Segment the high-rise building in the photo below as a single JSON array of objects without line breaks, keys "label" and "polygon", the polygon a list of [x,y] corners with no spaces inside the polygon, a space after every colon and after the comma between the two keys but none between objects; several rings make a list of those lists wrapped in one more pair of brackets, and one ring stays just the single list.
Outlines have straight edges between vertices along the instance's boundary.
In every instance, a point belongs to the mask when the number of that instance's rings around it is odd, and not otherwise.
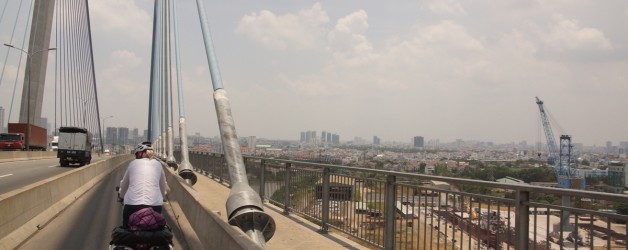
[{"label": "high-rise building", "polygon": [[612,143],[611,141],[607,141],[606,144],[606,149],[607,153],[611,153],[612,151]]},{"label": "high-rise building", "polygon": [[332,144],[338,145],[339,143],[340,145],[339,135],[335,134],[333,134],[332,137]]},{"label": "high-rise building", "polygon": [[139,130],[138,128],[134,128],[132,131],[131,136],[132,143],[133,145],[138,144],[141,142],[139,136]]},{"label": "high-rise building", "polygon": [[255,150],[256,146],[256,137],[254,136],[249,136],[247,139],[247,144],[250,150]]},{"label": "high-rise building", "polygon": [[4,108],[0,106],[0,133],[4,133],[5,132],[4,127],[5,127],[4,112]]},{"label": "high-rise building", "polygon": [[306,132],[301,132],[300,135],[300,142],[302,143],[306,142]]},{"label": "high-rise building", "polygon": [[619,193],[623,192],[628,184],[627,183],[628,169],[628,165],[618,161],[610,161],[608,168],[608,192]]},{"label": "high-rise building", "polygon": [[[307,132],[302,132],[301,137],[301,142],[304,142],[309,144],[312,143],[316,143],[317,141],[316,135],[316,131],[305,131]],[[304,135],[305,137],[305,138],[303,137]]]},{"label": "high-rise building", "polygon": [[362,138],[358,136],[354,137],[354,139],[353,143],[356,145],[362,145],[367,144],[366,141]]},{"label": "high-rise building", "polygon": [[326,131],[322,131],[321,138],[321,143],[325,143],[326,141],[326,133],[327,135]]},{"label": "high-rise building", "polygon": [[333,143],[332,138],[332,133],[329,133],[328,131],[327,135],[326,142],[329,144]]},{"label": "high-rise building", "polygon": [[381,139],[377,136],[373,136],[373,144],[376,145],[380,145],[381,141]]},{"label": "high-rise building", "polygon": [[114,127],[108,127],[106,128],[105,139],[105,143],[108,144],[118,144],[118,129]]},{"label": "high-rise building", "polygon": [[415,136],[413,139],[413,145],[414,147],[423,148],[424,146],[424,137],[420,136]]},{"label": "high-rise building", "polygon": [[139,141],[147,141],[151,139],[148,139],[148,129],[144,129],[144,132],[141,140]]},{"label": "high-rise building", "polygon": [[51,132],[49,126],[48,121],[46,117],[41,117],[40,120],[40,124],[39,126],[46,129],[48,134],[52,134],[49,132]]},{"label": "high-rise building", "polygon": [[125,127],[119,127],[118,130],[118,144],[123,145],[125,145],[129,143],[129,129]]}]

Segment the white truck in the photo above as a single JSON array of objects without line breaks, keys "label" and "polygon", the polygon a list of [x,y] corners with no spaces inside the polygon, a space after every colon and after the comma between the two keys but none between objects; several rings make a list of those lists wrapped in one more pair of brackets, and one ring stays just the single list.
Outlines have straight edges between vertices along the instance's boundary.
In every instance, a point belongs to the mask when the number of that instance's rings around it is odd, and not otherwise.
[{"label": "white truck", "polygon": [[74,127],[61,127],[59,130],[59,141],[57,155],[60,165],[64,167],[72,163],[77,163],[81,166],[91,163],[92,137],[91,133],[84,128]]},{"label": "white truck", "polygon": [[53,138],[51,142],[50,143],[50,147],[49,145],[50,151],[58,151],[59,136],[53,136]]}]

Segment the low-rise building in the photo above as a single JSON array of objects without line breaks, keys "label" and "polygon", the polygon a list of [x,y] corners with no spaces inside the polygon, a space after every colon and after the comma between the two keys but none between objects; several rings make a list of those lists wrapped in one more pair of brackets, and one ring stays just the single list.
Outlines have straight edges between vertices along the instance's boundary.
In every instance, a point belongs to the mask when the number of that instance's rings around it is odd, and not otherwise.
[{"label": "low-rise building", "polygon": [[626,180],[628,179],[628,165],[624,163],[617,161],[610,161],[608,168],[608,192],[621,193],[626,190],[627,184]]},{"label": "low-rise building", "polygon": [[509,184],[526,184],[523,180],[515,179],[517,178],[510,177],[506,176],[508,177],[501,178],[496,180],[496,182],[504,183]]}]

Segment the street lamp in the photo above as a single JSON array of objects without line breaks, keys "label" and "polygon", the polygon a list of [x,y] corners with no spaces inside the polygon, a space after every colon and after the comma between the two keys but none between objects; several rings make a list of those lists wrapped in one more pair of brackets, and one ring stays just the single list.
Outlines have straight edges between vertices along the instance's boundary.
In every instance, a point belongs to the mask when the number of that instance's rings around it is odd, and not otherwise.
[{"label": "street lamp", "polygon": [[36,54],[41,52],[48,51],[56,50],[56,48],[51,48],[40,50],[30,53],[22,49],[6,43],[4,45],[10,48],[13,48],[18,50],[26,54],[27,55],[28,73],[25,75],[28,77],[27,96],[27,118],[26,141],[26,150],[29,151],[30,149],[30,132],[31,128],[30,124],[30,105],[31,99],[30,101],[31,91],[31,76],[30,76],[32,71],[31,64],[32,60],[31,57]]},{"label": "street lamp", "polygon": [[[111,115],[102,119],[103,121],[103,131],[106,131],[105,121],[110,118],[113,118],[113,115]],[[101,148],[101,153],[104,153],[104,146],[106,143],[106,134],[104,133],[102,134],[105,134],[105,143],[102,144],[103,146],[102,150]]]}]

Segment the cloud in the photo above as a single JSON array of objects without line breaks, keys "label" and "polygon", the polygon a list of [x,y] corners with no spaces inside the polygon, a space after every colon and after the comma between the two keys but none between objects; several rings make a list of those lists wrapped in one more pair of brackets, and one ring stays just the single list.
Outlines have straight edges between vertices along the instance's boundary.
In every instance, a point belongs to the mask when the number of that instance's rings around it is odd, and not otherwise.
[{"label": "cloud", "polygon": [[[0,86],[3,86],[4,84],[13,83],[15,78],[17,75],[17,66],[11,64],[7,64],[5,65],[1,63],[0,64],[0,69],[2,69],[3,70],[2,75],[3,73],[2,79],[2,83],[1,81]],[[21,67],[20,70],[23,74],[24,68],[25,67]]]},{"label": "cloud", "polygon": [[484,51],[484,44],[470,34],[460,25],[452,21],[444,21],[438,24],[421,28],[412,33],[405,39],[400,39],[379,50],[374,49],[366,34],[368,29],[367,14],[363,11],[357,11],[339,19],[334,29],[329,32],[329,50],[332,54],[322,71],[310,74],[291,77],[283,74],[280,81],[288,88],[301,95],[324,97],[335,96],[339,93],[351,93],[351,97],[362,98],[379,95],[383,93],[397,93],[423,89],[427,86],[416,84],[421,82],[435,84],[431,91],[451,91],[451,84],[459,84],[470,75],[477,74],[474,70],[486,70],[487,63],[477,59]]},{"label": "cloud", "polygon": [[300,50],[318,47],[323,40],[324,36],[324,25],[329,22],[329,18],[320,3],[316,3],[309,9],[299,11],[297,14],[287,14],[279,16],[267,10],[263,10],[258,13],[253,13],[242,18],[236,29],[236,33],[244,35],[265,46],[276,50],[295,49]]},{"label": "cloud", "polygon": [[[101,32],[105,32],[114,36],[125,36],[132,39],[130,40],[144,44],[150,44],[152,31],[152,15],[137,6],[134,1],[122,0],[108,0],[106,1],[94,1],[90,2],[90,15],[92,23],[96,23],[99,25],[93,25],[96,33]],[[115,40],[123,40],[123,38],[119,38]]]},{"label": "cloud", "polygon": [[142,59],[133,52],[128,50],[118,50],[113,52],[110,58],[110,67],[104,70],[106,75],[116,75],[122,71],[128,70],[134,68],[142,63]]},{"label": "cloud", "polygon": [[102,86],[110,86],[105,90],[118,92],[125,95],[134,95],[138,89],[138,84],[129,76],[136,75],[137,69],[144,61],[132,51],[124,50],[117,50],[111,54],[108,67],[102,70],[101,78],[104,82],[98,84]]},{"label": "cloud", "polygon": [[613,48],[612,44],[602,31],[594,28],[586,27],[581,27],[576,20],[566,18],[561,15],[555,15],[554,20],[555,22],[551,30],[549,35],[545,38],[545,42],[549,47],[558,51],[573,50],[608,50]]},{"label": "cloud", "polygon": [[[383,70],[374,75],[387,75],[403,83],[406,87],[410,87],[415,82],[430,82],[435,83],[456,82],[461,79],[455,80],[462,70],[484,52],[484,46],[481,41],[475,38],[462,26],[452,21],[444,21],[438,24],[420,28],[415,31],[407,38],[392,44],[383,51],[379,63],[383,66]],[[437,86],[447,88],[447,84]]]},{"label": "cloud", "polygon": [[328,48],[335,59],[334,66],[357,66],[371,62],[374,58],[373,46],[369,41],[365,34],[368,28],[368,16],[364,10],[360,10],[338,20],[334,30],[331,31],[328,36]]},{"label": "cloud", "polygon": [[410,41],[420,47],[441,50],[454,50],[459,52],[464,51],[474,51],[483,49],[482,43],[471,35],[465,28],[465,27],[455,22],[446,20],[436,25],[430,26],[417,31],[414,38]]},{"label": "cloud", "polygon": [[433,12],[438,14],[455,15],[466,15],[466,11],[462,4],[453,0],[431,0],[426,3],[429,10]]}]

